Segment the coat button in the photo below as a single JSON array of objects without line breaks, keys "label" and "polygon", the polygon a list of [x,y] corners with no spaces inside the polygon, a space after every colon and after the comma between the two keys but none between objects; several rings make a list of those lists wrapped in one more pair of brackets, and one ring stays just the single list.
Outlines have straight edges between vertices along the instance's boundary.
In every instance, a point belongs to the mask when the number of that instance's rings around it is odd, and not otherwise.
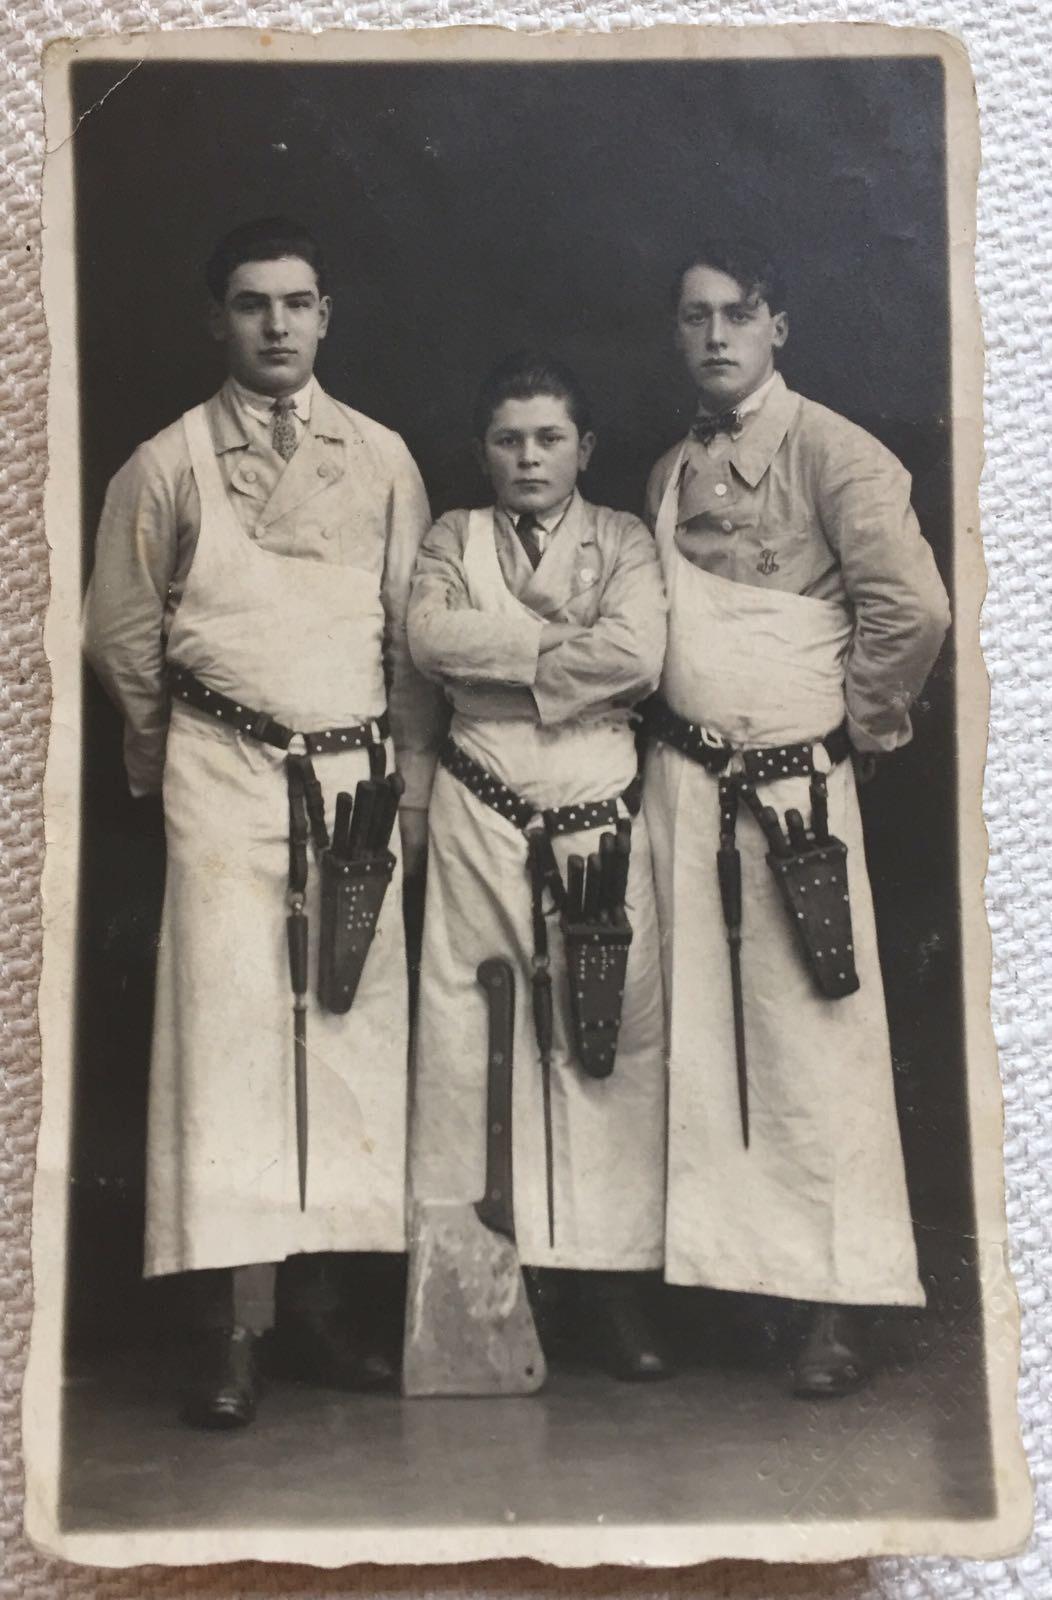
[{"label": "coat button", "polygon": [[317,472],[318,476],[324,479],[330,475],[330,469],[329,465],[325,463],[320,463],[317,468]]},{"label": "coat button", "polygon": [[719,497],[724,497],[727,493],[727,485],[724,483],[717,483],[714,487],[714,492]]},{"label": "coat button", "polygon": [[245,468],[242,474],[244,481],[251,483],[256,482],[257,474],[255,470],[251,468]]},{"label": "coat button", "polygon": [[726,519],[722,521],[721,526],[723,532],[728,533],[733,532],[733,524],[731,520]]},{"label": "coat button", "polygon": [[325,528],[321,529],[321,537],[325,540],[331,540],[334,535],[334,531],[330,526]]},{"label": "coat button", "polygon": [[596,575],[595,570],[589,567],[581,568],[580,575],[581,582],[587,585],[593,584],[596,580]]}]

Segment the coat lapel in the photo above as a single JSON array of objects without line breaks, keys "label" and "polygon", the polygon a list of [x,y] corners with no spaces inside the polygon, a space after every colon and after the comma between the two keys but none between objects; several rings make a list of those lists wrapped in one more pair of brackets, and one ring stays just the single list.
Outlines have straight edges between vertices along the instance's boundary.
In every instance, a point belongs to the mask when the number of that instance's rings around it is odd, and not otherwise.
[{"label": "coat lapel", "polygon": [[352,425],[320,387],[316,384],[312,401],[310,423],[297,450],[281,475],[262,514],[262,523],[269,525],[292,512],[341,480],[345,474],[347,446],[355,434]]},{"label": "coat lapel", "polygon": [[555,614],[576,595],[599,581],[600,567],[595,508],[590,505],[576,491],[562,522],[548,543],[537,569],[522,594],[522,599],[534,610],[543,615]]},{"label": "coat lapel", "polygon": [[767,471],[788,430],[791,422],[799,408],[800,397],[787,388],[781,374],[777,373],[771,389],[758,413],[749,420],[740,438],[733,443],[729,458],[739,475],[752,488],[756,488]]}]

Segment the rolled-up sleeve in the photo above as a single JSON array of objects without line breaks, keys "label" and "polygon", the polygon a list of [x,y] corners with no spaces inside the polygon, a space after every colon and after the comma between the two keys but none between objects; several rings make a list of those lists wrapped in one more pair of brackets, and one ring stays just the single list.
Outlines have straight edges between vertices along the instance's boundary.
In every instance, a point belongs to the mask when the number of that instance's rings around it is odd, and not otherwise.
[{"label": "rolled-up sleeve", "polygon": [[855,630],[845,667],[845,693],[848,731],[855,747],[864,752],[879,753],[895,750],[912,736],[908,711],[928,677],[950,623],[949,603],[929,545],[922,535],[910,502],[910,478],[896,458],[869,435],[845,423],[822,453],[812,489],[827,540],[837,556],[855,616]]},{"label": "rolled-up sleeve", "polygon": [[431,522],[428,498],[416,464],[400,439],[394,446],[388,506],[387,545],[382,593],[386,616],[385,669],[388,686],[388,708],[400,772],[405,780],[402,807],[420,810],[428,805],[437,756],[447,722],[447,711],[441,692],[418,671],[408,644],[407,623],[412,575],[421,542]]},{"label": "rolled-up sleeve", "polygon": [[436,680],[532,687],[538,671],[538,651],[544,621],[529,615],[524,608],[487,612],[473,608],[462,563],[468,518],[462,515],[439,520],[423,540],[415,569],[409,615],[409,644],[419,670]]},{"label": "rolled-up sleeve", "polygon": [[603,589],[598,618],[581,637],[564,642],[540,658],[533,693],[542,723],[558,723],[632,705],[655,689],[661,674],[666,641],[667,611],[665,592],[653,538],[640,521],[625,515],[620,531],[618,554]]},{"label": "rolled-up sleeve", "polygon": [[163,775],[169,706],[164,681],[164,618],[168,590],[176,567],[178,530],[172,485],[145,444],[128,461],[109,485],[97,536],[94,568],[85,602],[84,647],[88,660],[124,717],[124,755],[130,790],[137,797],[160,790]]}]

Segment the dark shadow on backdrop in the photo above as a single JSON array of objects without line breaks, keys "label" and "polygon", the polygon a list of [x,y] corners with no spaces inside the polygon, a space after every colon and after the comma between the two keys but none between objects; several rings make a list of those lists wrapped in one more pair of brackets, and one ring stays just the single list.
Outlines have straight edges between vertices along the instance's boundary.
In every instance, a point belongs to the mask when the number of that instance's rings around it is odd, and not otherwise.
[{"label": "dark shadow on backdrop", "polygon": [[[861,422],[891,447],[914,475],[916,509],[949,586],[953,564],[942,66],[933,58],[682,64],[256,66],[145,64],[104,100],[127,66],[103,62],[75,67],[76,137],[78,284],[86,567],[106,482],[138,444],[216,388],[222,373],[203,331],[202,264],[215,238],[238,219],[285,210],[317,230],[330,258],[335,315],[318,374],[335,395],[400,431],[421,465],[436,511],[482,498],[466,439],[473,389],[491,360],[524,343],[542,343],[576,366],[595,401],[600,442],[585,488],[592,499],[638,511],[649,466],[683,432],[691,401],[673,354],[666,305],[671,270],[699,232],[747,230],[780,246],[791,276],[791,334],[783,365],[789,384]],[[70,1328],[78,1349],[148,1332],[158,1318],[140,1284],[145,1094],[153,954],[163,877],[163,843],[155,820],[126,797],[117,718],[92,681],[86,687],[81,945],[70,1271]],[[916,711],[916,740],[863,795],[910,1183],[924,1278],[941,1317],[974,1319],[977,1300],[962,1041],[952,644],[948,646]]]}]

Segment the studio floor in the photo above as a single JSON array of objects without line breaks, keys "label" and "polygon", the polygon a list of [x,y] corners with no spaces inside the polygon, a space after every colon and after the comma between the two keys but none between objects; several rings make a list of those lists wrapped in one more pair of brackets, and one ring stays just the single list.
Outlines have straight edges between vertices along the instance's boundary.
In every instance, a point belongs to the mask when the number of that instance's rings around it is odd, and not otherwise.
[{"label": "studio floor", "polygon": [[989,1516],[992,1509],[984,1403],[974,1329],[957,1327],[931,1340],[921,1360],[886,1365],[866,1390],[845,1400],[808,1403],[790,1398],[783,1373],[751,1367],[697,1366],[660,1385],[627,1386],[584,1368],[555,1370],[542,1394],[521,1400],[404,1400],[394,1395],[352,1396],[292,1385],[270,1385],[253,1427],[233,1435],[196,1434],[178,1422],[170,1372],[147,1354],[75,1364],[66,1392],[62,1524],[70,1532],[270,1526],[365,1527],[379,1522],[399,1526],[581,1521],[655,1523],[882,1518],[969,1519]]}]

